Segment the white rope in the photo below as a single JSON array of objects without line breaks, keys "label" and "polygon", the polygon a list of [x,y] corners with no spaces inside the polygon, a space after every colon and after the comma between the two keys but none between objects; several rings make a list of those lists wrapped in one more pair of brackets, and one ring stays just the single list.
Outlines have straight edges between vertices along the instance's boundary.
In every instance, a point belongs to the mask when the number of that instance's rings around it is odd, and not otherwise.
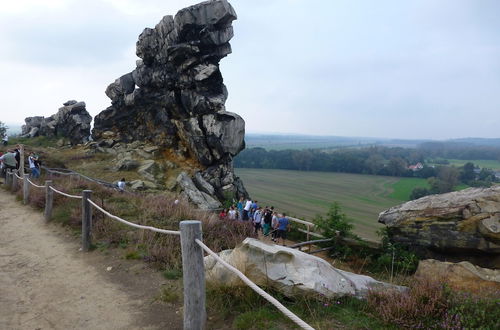
[{"label": "white rope", "polygon": [[66,172],[62,172],[53,170],[49,170],[47,169],[48,172],[57,174],[62,175],[71,175],[74,173],[68,172],[70,173]]},{"label": "white rope", "polygon": [[16,173],[18,172],[14,172],[14,173],[17,178],[22,180],[23,178]]},{"label": "white rope", "polygon": [[67,194],[58,190],[57,190],[51,186],[49,186],[51,190],[62,195],[70,198],[81,199],[82,199],[82,196],[74,195]]},{"label": "white rope", "polygon": [[27,179],[28,182],[32,185],[37,188],[45,188],[45,186],[43,185],[41,186],[36,184],[31,181],[32,180]]},{"label": "white rope", "polygon": [[149,230],[160,233],[175,235],[180,235],[180,231],[176,231],[161,229],[149,226],[140,225],[127,221],[112,214],[108,212],[102,208],[94,202],[88,198],[88,202],[94,206],[96,208],[109,217],[128,225],[136,228]]},{"label": "white rope", "polygon": [[234,273],[246,284],[255,291],[261,296],[270,302],[276,307],[284,314],[303,329],[314,330],[312,327],[302,320],[296,315],[289,310],[277,300],[259,287],[241,272],[237,269],[223,260],[214,252],[209,248],[201,241],[199,239],[195,239],[195,242],[205,251],[212,256],[219,262]]}]

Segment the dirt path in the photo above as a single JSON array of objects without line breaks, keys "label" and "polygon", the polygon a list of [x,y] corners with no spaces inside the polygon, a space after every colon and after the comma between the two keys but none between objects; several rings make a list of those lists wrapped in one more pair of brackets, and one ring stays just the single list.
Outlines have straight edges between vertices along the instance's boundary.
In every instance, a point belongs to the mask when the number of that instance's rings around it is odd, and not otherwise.
[{"label": "dirt path", "polygon": [[144,263],[125,260],[121,257],[106,255],[97,251],[89,253],[79,252],[79,241],[73,237],[69,231],[56,224],[44,224],[41,212],[35,210],[16,201],[13,195],[0,188],[0,329],[178,329],[182,329],[182,316],[178,305],[155,302],[162,286],[169,284],[158,273],[148,268]]}]

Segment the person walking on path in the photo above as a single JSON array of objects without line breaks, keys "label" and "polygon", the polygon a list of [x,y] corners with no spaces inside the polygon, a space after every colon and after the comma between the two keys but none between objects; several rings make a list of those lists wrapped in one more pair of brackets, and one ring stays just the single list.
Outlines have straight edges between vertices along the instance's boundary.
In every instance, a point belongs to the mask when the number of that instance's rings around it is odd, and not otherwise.
[{"label": "person walking on path", "polygon": [[2,138],[2,142],[4,146],[7,146],[8,144],[8,139],[9,139],[7,134],[5,133],[3,137]]},{"label": "person walking on path", "polygon": [[251,199],[247,200],[243,209],[243,216],[242,220],[245,221],[249,220],[249,213],[251,209],[252,203]]},{"label": "person walking on path", "polygon": [[37,163],[38,159],[34,153],[32,152],[31,152],[28,158],[28,160],[30,171],[30,177],[35,178],[39,178],[40,174],[39,169],[37,166]]},{"label": "person walking on path", "polygon": [[240,198],[237,204],[238,216],[239,220],[243,220],[243,210],[245,202],[243,197],[240,197]]},{"label": "person walking on path", "polygon": [[282,240],[282,244],[284,247],[285,243],[285,240],[287,235],[287,231],[289,231],[289,221],[284,212],[282,216],[278,220],[278,241],[280,237]]},{"label": "person walking on path", "polygon": [[261,228],[262,216],[263,215],[262,212],[261,208],[258,208],[254,213],[253,218],[253,222],[255,230],[255,234],[258,234],[259,229]]},{"label": "person walking on path", "polygon": [[268,236],[271,230],[271,228],[273,212],[274,207],[272,205],[270,209],[266,206],[263,217],[263,232],[264,236]]},{"label": "person walking on path", "polygon": [[228,219],[231,220],[236,220],[237,218],[237,212],[233,204],[228,212]]},{"label": "person walking on path", "polygon": [[3,177],[5,178],[7,170],[9,169],[13,170],[16,169],[17,162],[16,159],[16,153],[11,149],[4,154],[0,157],[0,159],[3,163],[3,172],[4,170]]}]

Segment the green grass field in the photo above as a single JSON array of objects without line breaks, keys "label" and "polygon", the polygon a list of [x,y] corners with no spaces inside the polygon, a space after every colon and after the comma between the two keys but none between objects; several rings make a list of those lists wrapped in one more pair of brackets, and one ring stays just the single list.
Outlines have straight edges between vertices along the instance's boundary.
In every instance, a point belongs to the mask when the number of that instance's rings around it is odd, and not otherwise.
[{"label": "green grass field", "polygon": [[352,219],[355,226],[355,232],[362,237],[373,240],[379,240],[375,232],[382,227],[377,221],[380,212],[408,200],[411,190],[417,186],[424,186],[428,183],[424,179],[377,176],[326,172],[313,172],[261,169],[251,169],[235,168],[236,174],[241,177],[252,198],[257,199],[262,206],[273,205],[277,210],[302,219],[310,221],[318,214],[325,215],[333,201],[339,202],[344,212]]},{"label": "green grass field", "polygon": [[450,165],[453,165],[457,167],[461,167],[462,166],[466,163],[470,162],[477,166],[481,168],[486,168],[494,170],[500,170],[500,161],[496,160],[470,160],[450,159],[446,159],[449,161]]}]

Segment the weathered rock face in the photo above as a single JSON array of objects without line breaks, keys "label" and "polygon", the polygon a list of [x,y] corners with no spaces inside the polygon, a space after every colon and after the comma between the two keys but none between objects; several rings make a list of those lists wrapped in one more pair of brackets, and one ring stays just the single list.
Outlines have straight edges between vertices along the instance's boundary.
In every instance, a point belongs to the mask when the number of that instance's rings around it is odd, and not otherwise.
[{"label": "weathered rock face", "polygon": [[420,277],[426,277],[434,279],[443,279],[454,289],[476,293],[487,292],[500,292],[500,270],[495,270],[478,267],[466,261],[457,263],[443,262],[436,260],[431,259],[420,261],[415,276]]},{"label": "weathered rock face", "polygon": [[389,228],[389,232],[393,240],[427,251],[436,252],[435,258],[456,255],[456,259],[467,260],[485,267],[500,268],[500,186],[489,188],[471,188],[456,192],[428,196],[402,204],[380,213],[379,222],[386,224]]},{"label": "weathered rock face", "polygon": [[[236,12],[226,0],[204,2],[181,10],[174,17],[167,15],[153,28],[146,28],[140,35],[136,45],[136,52],[139,58],[136,69],[122,76],[107,87],[106,94],[113,104],[96,116],[92,135],[95,141],[107,140],[106,144],[128,144],[138,141],[159,147],[161,155],[193,178],[195,173],[199,173],[213,190],[213,197],[220,201],[229,193],[236,197],[248,195],[243,186],[232,170],[232,158],[244,148],[244,120],[237,114],[225,111],[227,93],[219,67],[219,61],[231,52],[229,41],[233,35],[232,21],[236,19]],[[179,188],[196,187],[184,177],[178,177]],[[190,188],[188,196],[200,196]],[[164,184],[160,179],[157,184]]]},{"label": "weathered rock face", "polygon": [[[369,290],[386,289],[404,290],[406,288],[378,281],[368,276],[360,275],[336,269],[323,259],[289,248],[276,245],[270,245],[253,238],[246,238],[241,245],[232,250],[222,251],[219,255],[222,259],[235,267],[242,272],[257,285],[270,286],[289,296],[300,294],[321,294],[327,297],[338,297],[348,295],[364,298]],[[218,262],[211,256],[207,256],[204,261],[206,273],[206,280],[213,283],[231,286],[238,286],[245,285],[239,278]]]},{"label": "weathered rock face", "polygon": [[60,108],[56,114],[46,118],[42,116],[29,117],[25,119],[25,124],[22,128],[22,135],[25,137],[45,136],[52,137],[60,137],[67,138],[73,146],[74,145],[86,142],[90,136],[90,125],[92,118],[88,112],[87,113],[85,102],[78,102],[74,100],[64,102],[64,106]]}]

